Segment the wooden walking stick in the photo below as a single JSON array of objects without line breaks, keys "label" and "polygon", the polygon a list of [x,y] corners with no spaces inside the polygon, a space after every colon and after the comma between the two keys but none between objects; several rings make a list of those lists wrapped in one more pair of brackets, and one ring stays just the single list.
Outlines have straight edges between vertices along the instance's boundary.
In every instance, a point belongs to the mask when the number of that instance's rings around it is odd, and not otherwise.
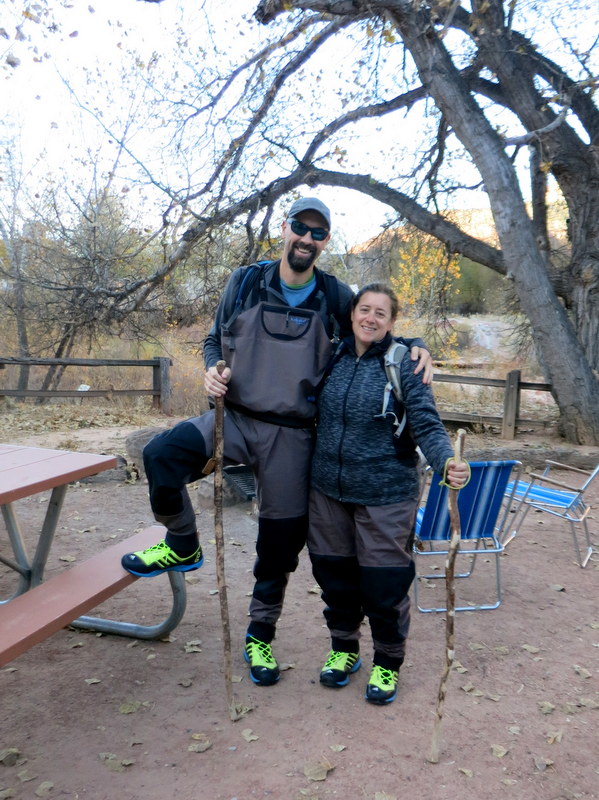
[{"label": "wooden walking stick", "polygon": [[[224,402],[223,397],[215,397],[214,453],[213,457],[215,465],[214,478],[214,496],[215,514],[214,518],[217,586],[218,587],[223,635],[224,670],[229,716],[234,721],[239,718],[233,692],[232,673],[231,638],[225,570],[223,520],[223,463],[224,441]],[[217,364],[217,370],[221,375],[227,363],[220,360]]]},{"label": "wooden walking stick", "polygon": [[[446,654],[444,667],[439,686],[437,698],[436,715],[433,731],[431,750],[428,760],[432,763],[439,763],[439,749],[440,729],[449,675],[452,667],[455,653],[454,644],[455,594],[454,575],[455,561],[460,541],[460,520],[458,506],[458,489],[449,488],[448,502],[451,530],[451,536],[445,563],[446,593],[447,600],[446,605]],[[454,450],[454,461],[459,464],[463,459],[463,449],[466,430],[458,429]]]}]

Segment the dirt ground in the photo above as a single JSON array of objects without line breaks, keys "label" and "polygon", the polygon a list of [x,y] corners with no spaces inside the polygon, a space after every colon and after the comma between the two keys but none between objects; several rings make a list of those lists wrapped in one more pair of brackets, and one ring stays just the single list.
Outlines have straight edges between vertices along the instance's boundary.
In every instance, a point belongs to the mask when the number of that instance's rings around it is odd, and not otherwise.
[{"label": "dirt ground", "polygon": [[[242,656],[257,523],[248,502],[225,509],[226,570],[232,633],[236,700],[251,709],[241,721],[229,721],[223,675],[223,643],[215,570],[213,517],[209,509],[197,509],[206,558],[203,568],[187,576],[188,606],[184,620],[167,641],[144,642],[65,629],[0,670],[0,797],[32,799],[39,797],[135,800],[255,800],[262,797],[277,800],[399,800],[403,797],[474,800],[483,797],[546,800],[599,798],[599,553],[584,570],[576,565],[569,531],[546,514],[532,514],[501,560],[504,600],[498,610],[458,613],[456,621],[456,669],[451,673],[442,726],[442,749],[439,764],[428,763],[437,690],[444,659],[444,615],[413,613],[408,658],[401,671],[398,699],[387,707],[370,706],[363,698],[372,651],[367,626],[362,630],[363,667],[342,690],[320,687],[317,676],[329,646],[320,601],[304,551],[298,571],[292,576],[274,650],[285,669],[278,685],[266,689],[251,684]],[[48,576],[151,523],[146,484],[125,482],[123,471],[70,488],[48,566]],[[165,612],[168,580],[164,577],[139,580],[96,612],[114,618],[155,623]],[[77,436],[81,450],[124,453],[124,429]],[[33,531],[43,512],[48,493],[17,504],[24,530]],[[488,592],[492,565],[482,560],[470,582],[472,593]],[[4,440],[48,446],[60,446],[60,433],[52,439],[19,435]],[[9,594],[14,578],[0,567],[0,596]],[[594,545],[599,545],[599,504],[590,519]],[[0,522],[0,548],[8,547]],[[443,596],[443,589],[430,589],[435,597]]]}]

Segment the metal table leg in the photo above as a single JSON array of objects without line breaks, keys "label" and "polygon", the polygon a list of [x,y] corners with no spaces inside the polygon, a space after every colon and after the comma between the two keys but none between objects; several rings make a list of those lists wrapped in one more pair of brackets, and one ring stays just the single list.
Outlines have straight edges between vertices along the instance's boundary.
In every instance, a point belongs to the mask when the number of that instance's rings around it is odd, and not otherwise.
[{"label": "metal table leg", "polygon": [[12,503],[1,505],[2,513],[15,559],[15,561],[0,556],[0,561],[18,573],[19,577],[16,591],[9,599],[0,602],[6,602],[40,584],[42,580],[50,549],[52,544],[68,486],[67,484],[53,488],[44,519],[33,559],[29,558],[26,546],[16,513]]},{"label": "metal table leg", "polygon": [[70,623],[75,628],[148,640],[162,638],[172,631],[179,623],[184,615],[186,607],[186,590],[184,573],[173,571],[169,571],[168,575],[173,596],[173,605],[170,613],[163,622],[155,625],[142,625],[134,623],[115,621],[96,617],[82,616]]}]

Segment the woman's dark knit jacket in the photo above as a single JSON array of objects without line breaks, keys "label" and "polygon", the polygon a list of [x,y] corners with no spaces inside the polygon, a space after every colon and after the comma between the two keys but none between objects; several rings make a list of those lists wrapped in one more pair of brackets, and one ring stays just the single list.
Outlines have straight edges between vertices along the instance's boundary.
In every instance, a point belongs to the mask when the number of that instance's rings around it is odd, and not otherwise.
[{"label": "woman's dark knit jacket", "polygon": [[[454,455],[451,443],[437,412],[431,387],[422,383],[422,373],[414,375],[415,364],[406,352],[400,368],[402,391],[408,422],[399,439],[393,437],[393,422],[392,418],[374,419],[375,415],[380,414],[387,380],[382,359],[392,340],[389,334],[382,341],[371,346],[361,358],[356,355],[353,336],[345,339],[322,388],[318,403],[317,441],[312,466],[312,486],[322,493],[342,502],[376,506],[418,499],[420,490],[416,444],[420,447],[432,468],[442,474],[446,460]],[[401,409],[396,409],[397,416],[401,420]]]}]

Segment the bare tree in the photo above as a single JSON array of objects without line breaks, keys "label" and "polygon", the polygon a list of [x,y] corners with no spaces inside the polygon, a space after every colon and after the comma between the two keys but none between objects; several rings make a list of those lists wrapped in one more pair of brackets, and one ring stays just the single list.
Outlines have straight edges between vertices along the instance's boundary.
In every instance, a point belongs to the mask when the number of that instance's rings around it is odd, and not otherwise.
[{"label": "bare tree", "polygon": [[[2,246],[0,250],[0,307],[4,307],[3,319],[12,319],[16,338],[17,354],[26,359],[30,354],[28,319],[36,312],[27,304],[26,289],[29,253],[28,243],[23,234],[24,210],[22,206],[24,199],[23,183],[25,178],[23,171],[21,160],[11,147],[4,145],[2,155],[4,191],[0,203],[0,242]],[[28,365],[22,365],[19,370],[17,388],[23,390],[27,388],[30,370]]]},{"label": "bare tree", "polygon": [[[116,136],[142,178],[168,197],[163,217],[164,259],[150,272],[107,287],[97,311],[105,324],[115,323],[147,304],[155,291],[220,227],[235,223],[251,231],[257,253],[267,246],[270,221],[277,218],[277,203],[303,186],[346,187],[386,204],[393,219],[406,221],[443,242],[448,253],[460,254],[512,281],[522,309],[530,323],[538,357],[560,410],[561,431],[571,442],[599,443],[598,371],[599,367],[599,163],[597,156],[599,113],[593,95],[596,84],[592,3],[525,0],[441,0],[415,3],[411,0],[262,0],[254,13],[268,37],[252,45],[252,21],[240,17],[238,29],[250,42],[244,52],[209,36],[218,18],[208,16],[215,5],[207,0],[193,11],[204,15],[203,37],[192,37],[183,26],[173,45],[128,71],[143,79],[144,103],[137,106],[137,123],[144,133],[144,148],[132,137]],[[453,191],[487,195],[500,244],[497,248],[450,220]],[[547,229],[547,178],[553,179],[567,205],[569,252],[554,253]],[[92,98],[86,103],[105,130],[114,135],[108,108],[94,107]],[[567,23],[588,41],[580,47],[568,39]],[[539,35],[554,32],[550,44]],[[532,196],[530,215],[523,199]],[[155,155],[147,157],[148,141]]]},{"label": "bare tree", "polygon": [[[455,0],[421,3],[406,0],[262,0],[255,11],[258,22],[274,25],[272,40],[226,75],[197,71],[192,91],[175,103],[176,141],[180,150],[210,144],[211,160],[184,191],[169,192],[195,218],[168,259],[172,268],[208,229],[244,214],[250,218],[302,184],[340,186],[356,190],[387,204],[398,216],[442,241],[450,253],[459,253],[511,279],[523,311],[530,322],[538,358],[560,409],[560,428],[568,440],[580,443],[599,443],[598,371],[599,367],[599,211],[597,142],[599,113],[592,96],[597,81],[589,53],[579,53],[563,38],[548,57],[516,25],[535,27],[559,5],[475,0],[468,7]],[[471,187],[488,195],[501,250],[466,232],[442,213],[442,200],[453,190],[466,186],[459,170],[472,174]],[[356,151],[355,142],[373,144],[372,121],[393,120],[398,144],[412,108],[425,108],[420,139],[411,141],[411,164],[407,160],[408,147],[396,148],[385,137],[384,179],[368,153]],[[571,245],[568,262],[554,263],[546,228],[546,176],[553,176],[567,204]],[[533,196],[531,219],[522,196],[520,153],[526,147],[533,152],[528,172]],[[340,77],[336,102],[319,103],[318,81]],[[583,12],[584,3],[567,3],[569,15]]]}]

